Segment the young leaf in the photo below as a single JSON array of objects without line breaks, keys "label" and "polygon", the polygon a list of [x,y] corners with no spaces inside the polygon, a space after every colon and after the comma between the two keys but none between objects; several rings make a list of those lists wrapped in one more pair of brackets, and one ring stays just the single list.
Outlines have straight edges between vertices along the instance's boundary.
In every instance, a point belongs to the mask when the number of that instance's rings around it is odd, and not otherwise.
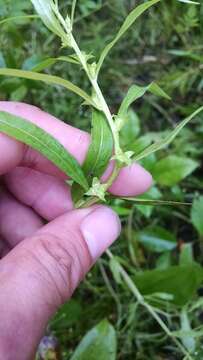
[{"label": "young leaf", "polygon": [[80,360],[84,359],[95,360],[106,360],[104,359],[112,360],[116,360],[116,351],[117,345],[116,334],[115,330],[111,324],[106,320],[104,320],[95,327],[88,332],[82,340],[76,349],[70,360]]},{"label": "young leaf", "polygon": [[151,169],[154,180],[158,182],[159,184],[167,186],[171,186],[176,184],[192,173],[198,166],[199,164],[195,161],[191,159],[185,157],[181,157],[173,155],[170,155],[164,158],[163,158],[157,162],[155,164],[152,169]]},{"label": "young leaf", "polygon": [[111,158],[113,150],[113,139],[111,131],[108,125],[105,117],[103,113],[95,110],[93,110],[92,121],[92,133],[91,131],[92,141],[88,153],[83,166],[83,170],[85,174],[90,183],[94,176],[98,178],[102,176]]},{"label": "young leaf", "polygon": [[155,95],[163,97],[169,100],[170,100],[170,97],[155,83],[153,82],[147,86],[143,87],[136,85],[132,85],[128,91],[121,105],[118,113],[118,117],[126,119],[125,118],[127,115],[128,109],[131,104],[135,101],[141,97],[148,91]]},{"label": "young leaf", "polygon": [[97,74],[98,74],[105,59],[109,52],[118,41],[124,34],[133,24],[139,16],[143,13],[149,8],[160,1],[161,0],[152,0],[138,6],[133,10],[130,13],[125,20],[123,24],[118,32],[116,36],[104,49],[101,54],[100,58],[98,62],[97,69]]},{"label": "young leaf", "polygon": [[16,139],[38,151],[46,157],[68,176],[70,176],[74,181],[82,186],[86,191],[88,188],[88,184],[84,174],[79,164],[73,156],[54,138],[43,130],[37,126],[29,122],[22,118],[12,115],[9,113],[0,111],[0,131]]},{"label": "young leaf", "polygon": [[172,130],[170,134],[163,139],[159,141],[154,143],[148,147],[139,154],[134,157],[133,159],[136,161],[140,160],[157,151],[165,147],[170,144],[179,133],[186,124],[196,116],[203,110],[203,106],[202,106],[194,112],[192,114],[177,125],[174,130]]},{"label": "young leaf", "polygon": [[88,104],[93,106],[93,107],[97,108],[97,106],[90,96],[85,92],[81,89],[69,81],[56,76],[29,71],[15,69],[5,68],[0,68],[0,75],[23,78],[36,81],[40,81],[54,85],[62,86],[83,98]]},{"label": "young leaf", "polygon": [[[88,153],[82,168],[84,172],[89,185],[92,185],[93,178],[100,178],[103,174],[111,158],[113,150],[113,139],[111,131],[107,123],[105,116],[100,111],[93,110],[92,119],[92,129],[91,133],[92,141],[89,148]],[[77,185],[74,185],[72,189],[72,193],[74,201],[76,201],[80,199],[84,193]]]},{"label": "young leaf", "polygon": [[53,8],[54,4],[53,0],[31,0],[32,3],[36,11],[40,17],[43,22],[49,30],[56,34],[57,36],[62,37],[66,34],[65,33],[60,23],[56,17],[53,11]]}]

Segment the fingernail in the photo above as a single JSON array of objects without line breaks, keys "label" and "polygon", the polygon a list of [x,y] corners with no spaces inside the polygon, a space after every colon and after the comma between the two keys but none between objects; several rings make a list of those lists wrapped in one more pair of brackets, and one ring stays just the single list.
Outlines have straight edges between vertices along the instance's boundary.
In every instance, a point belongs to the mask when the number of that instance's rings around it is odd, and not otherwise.
[{"label": "fingernail", "polygon": [[94,261],[103,254],[104,251],[116,240],[119,235],[121,230],[121,226],[120,221],[117,215],[109,208],[104,206],[100,206],[87,216],[83,221],[80,227],[83,236],[87,244],[90,253]]}]

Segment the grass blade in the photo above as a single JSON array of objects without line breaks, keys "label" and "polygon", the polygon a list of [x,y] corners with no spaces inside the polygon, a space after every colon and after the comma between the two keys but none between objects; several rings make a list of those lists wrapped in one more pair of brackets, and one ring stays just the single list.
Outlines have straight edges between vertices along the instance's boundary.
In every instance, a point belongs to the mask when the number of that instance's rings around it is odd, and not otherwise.
[{"label": "grass blade", "polygon": [[40,81],[54,85],[62,86],[83,98],[88,104],[93,106],[93,107],[97,108],[97,106],[89,95],[81,89],[69,81],[56,76],[29,71],[15,69],[5,68],[0,68],[0,75],[23,78],[36,81]]},{"label": "grass blade", "polygon": [[38,151],[42,154],[53,163],[68,176],[70,176],[74,181],[82,186],[86,191],[88,188],[88,184],[86,180],[85,176],[79,164],[73,156],[54,138],[43,130],[37,126],[29,122],[22,118],[12,115],[9,113],[0,111],[0,131],[16,139]]},{"label": "grass blade", "polygon": [[194,112],[192,114],[177,125],[174,130],[172,130],[170,134],[163,139],[157,142],[156,142],[148,147],[139,154],[134,157],[133,160],[137,161],[142,159],[155,152],[161,149],[170,144],[183,128],[184,126],[202,111],[203,111],[203,106],[202,106]]},{"label": "grass blade", "polygon": [[98,74],[105,59],[109,52],[113,47],[125,33],[133,24],[140,15],[141,15],[149,8],[160,1],[161,0],[152,0],[138,6],[133,10],[130,13],[125,20],[123,24],[117,34],[115,38],[108,44],[107,45],[102,52],[100,58],[98,62],[97,69],[97,74]]}]

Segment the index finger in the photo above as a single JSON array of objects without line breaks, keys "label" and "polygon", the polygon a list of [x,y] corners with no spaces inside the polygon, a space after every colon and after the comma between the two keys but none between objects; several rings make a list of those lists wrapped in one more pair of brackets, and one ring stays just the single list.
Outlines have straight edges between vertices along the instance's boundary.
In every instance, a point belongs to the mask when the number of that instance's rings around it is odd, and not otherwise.
[{"label": "index finger", "polygon": [[[90,138],[89,134],[64,123],[53,116],[45,112],[34,106],[23,103],[13,102],[0,102],[0,110],[3,111],[8,112],[14,115],[19,116],[35,124],[47,132],[55,138],[81,163],[83,162],[90,142]],[[0,133],[0,152],[1,156],[0,167],[0,174],[3,174],[9,171],[16,166],[24,166],[31,167],[37,170],[53,175],[59,175],[64,177],[61,171],[48,160],[36,151],[13,139],[12,139],[5,135]]]}]

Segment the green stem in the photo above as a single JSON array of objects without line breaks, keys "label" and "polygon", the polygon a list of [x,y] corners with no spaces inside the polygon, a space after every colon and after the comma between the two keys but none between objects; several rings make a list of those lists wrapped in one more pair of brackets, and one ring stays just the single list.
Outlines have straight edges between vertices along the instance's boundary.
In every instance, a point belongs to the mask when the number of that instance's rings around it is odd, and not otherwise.
[{"label": "green stem", "polygon": [[87,62],[85,57],[81,51],[72,33],[72,29],[71,20],[69,26],[68,25],[67,20],[65,21],[60,13],[57,4],[54,9],[55,13],[64,29],[67,35],[67,41],[63,41],[68,44],[67,45],[67,46],[71,46],[74,50],[82,66],[88,77],[89,81],[90,81],[95,92],[100,102],[101,108],[104,113],[105,114],[112,132],[114,138],[115,144],[115,148],[119,147],[120,150],[118,131],[117,133],[115,125],[110,110],[105,100],[97,81],[97,77],[96,76],[92,76],[89,70]]},{"label": "green stem", "polygon": [[89,70],[86,60],[79,47],[73,35],[71,33],[71,44],[81,63],[90,81],[95,92],[100,103],[101,108],[107,119],[113,135],[114,140],[115,150],[116,153],[120,151],[119,136],[117,131],[109,108],[105,100],[101,90],[98,84],[97,79],[96,77],[92,77]]},{"label": "green stem", "polygon": [[[61,15],[57,6],[55,9],[55,13],[65,30],[68,38],[67,41],[67,45],[73,48],[84,70],[85,71],[90,82],[91,83],[96,95],[99,102],[99,106],[105,115],[110,127],[114,141],[114,145],[115,155],[119,155],[122,151],[120,145],[119,137],[119,133],[117,129],[111,113],[106,101],[104,97],[97,81],[97,75],[91,74],[85,57],[81,51],[72,33],[72,24],[70,20],[70,28]],[[114,170],[112,174],[109,178],[106,184],[106,191],[111,186],[113,182],[117,177],[121,168],[120,163],[117,159],[116,161]],[[90,206],[100,201],[97,197],[92,197],[86,201],[79,204],[79,207],[85,207]]]},{"label": "green stem", "polygon": [[125,270],[115,258],[109,249],[108,251],[107,249],[106,253],[110,259],[114,259],[117,263],[117,267],[125,283],[137,300],[139,304],[146,308],[148,311],[157,322],[164,331],[173,341],[186,357],[189,360],[193,360],[189,353],[188,352],[185,348],[173,335],[170,330],[158,315],[151,305],[148,304],[128,274]]}]

